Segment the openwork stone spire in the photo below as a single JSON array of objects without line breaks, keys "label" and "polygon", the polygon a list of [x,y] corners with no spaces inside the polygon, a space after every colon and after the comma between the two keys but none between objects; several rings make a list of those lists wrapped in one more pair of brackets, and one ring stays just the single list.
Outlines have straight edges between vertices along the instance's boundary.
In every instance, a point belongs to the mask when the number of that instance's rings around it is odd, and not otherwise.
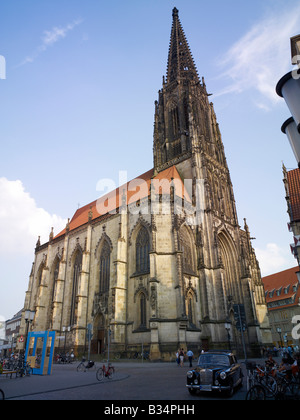
[{"label": "openwork stone spire", "polygon": [[195,81],[199,81],[199,77],[197,71],[190,49],[181,24],[178,13],[178,9],[174,7],[173,12],[173,22],[172,27],[170,44],[169,51],[167,73],[167,83],[169,84],[178,79],[187,78]]}]

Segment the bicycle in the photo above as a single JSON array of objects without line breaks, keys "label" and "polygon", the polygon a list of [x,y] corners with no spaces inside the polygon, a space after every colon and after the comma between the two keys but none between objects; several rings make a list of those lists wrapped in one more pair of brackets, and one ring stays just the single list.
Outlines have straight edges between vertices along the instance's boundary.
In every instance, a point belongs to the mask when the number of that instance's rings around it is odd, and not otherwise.
[{"label": "bicycle", "polygon": [[300,400],[300,386],[299,379],[288,375],[287,372],[283,371],[284,372],[277,372],[278,391],[276,397],[277,400],[288,400],[286,399]]},{"label": "bicycle", "polygon": [[[247,390],[253,394],[254,396],[256,393],[259,398],[256,399],[262,399],[262,388],[263,390],[264,398],[271,398],[277,395],[278,389],[277,381],[273,376],[268,370],[250,362],[247,362],[246,366],[247,370]],[[247,400],[248,393],[246,397]],[[253,399],[252,397],[248,399]]]},{"label": "bicycle", "polygon": [[103,365],[103,366],[97,370],[96,375],[97,380],[99,381],[103,381],[105,379],[103,378],[111,379],[114,377],[115,373],[115,368],[110,364],[108,364],[107,370],[104,364]]},{"label": "bicycle", "polygon": [[248,390],[245,400],[266,400],[266,392],[264,387],[260,385],[256,384],[257,385],[254,385]]},{"label": "bicycle", "polygon": [[0,400],[5,400],[5,395],[3,391],[3,390],[0,389]]},{"label": "bicycle", "polygon": [[24,356],[20,355],[17,362],[16,369],[17,373],[17,377],[30,376],[33,372],[33,370],[30,364],[26,361]]},{"label": "bicycle", "polygon": [[78,366],[77,365],[77,370],[78,372],[82,372],[82,371],[86,372],[86,370],[95,370],[96,368],[96,366],[94,362],[92,361],[88,361],[86,365],[83,363],[87,360],[84,358],[82,358],[82,360]]}]

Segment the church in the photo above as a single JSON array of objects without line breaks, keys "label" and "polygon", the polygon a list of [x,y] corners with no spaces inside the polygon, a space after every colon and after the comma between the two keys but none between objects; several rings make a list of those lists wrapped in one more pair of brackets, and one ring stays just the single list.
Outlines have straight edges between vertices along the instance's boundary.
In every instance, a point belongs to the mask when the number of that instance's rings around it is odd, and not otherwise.
[{"label": "church", "polygon": [[[251,236],[245,218],[243,230],[239,225],[232,184],[220,131],[213,105],[209,100],[204,79],[200,79],[177,11],[174,7],[167,70],[154,108],[153,168],[86,206],[78,209],[63,231],[56,235],[51,231],[48,242],[42,245],[38,239],[26,294],[20,335],[26,336],[28,324],[25,320],[26,311],[34,311],[34,318],[29,327],[31,331],[56,331],[55,350],[72,349],[78,354],[86,352],[89,346],[93,354],[103,354],[109,346],[111,355],[129,357],[143,349],[149,352],[151,360],[171,360],[178,348],[191,349],[197,354],[201,349],[234,349],[238,354],[242,352],[244,340],[248,355],[258,354],[260,347],[272,343],[264,290],[259,267],[251,241]],[[238,305],[244,309],[243,329],[238,328],[234,308]],[[90,343],[88,331],[92,333]]]}]

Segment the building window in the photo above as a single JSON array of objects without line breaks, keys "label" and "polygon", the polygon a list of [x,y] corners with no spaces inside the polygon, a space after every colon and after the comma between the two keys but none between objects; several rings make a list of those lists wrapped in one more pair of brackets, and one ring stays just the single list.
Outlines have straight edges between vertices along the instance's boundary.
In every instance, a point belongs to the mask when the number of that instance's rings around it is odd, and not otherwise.
[{"label": "building window", "polygon": [[194,273],[193,255],[192,250],[192,246],[190,238],[186,229],[182,229],[180,232],[179,243],[179,249],[182,253],[183,263],[183,271],[186,273]]},{"label": "building window", "polygon": [[187,315],[190,329],[191,328],[196,328],[195,322],[194,305],[194,297],[190,292],[187,298]]},{"label": "building window", "polygon": [[75,259],[73,273],[72,297],[71,303],[70,324],[70,325],[74,325],[76,322],[77,303],[77,299],[79,284],[82,262],[82,253],[78,252]]},{"label": "building window", "polygon": [[106,293],[109,291],[110,283],[110,254],[111,252],[109,244],[105,242],[102,249],[100,256],[100,287],[99,289],[100,293]]},{"label": "building window", "polygon": [[146,297],[144,293],[141,293],[140,296],[140,328],[146,328]]},{"label": "building window", "polygon": [[146,228],[142,227],[139,232],[137,237],[136,244],[136,272],[139,273],[148,273],[150,270],[150,259],[149,255],[150,249],[150,241],[148,232]]},{"label": "building window", "polygon": [[56,289],[57,281],[59,273],[59,268],[60,262],[58,259],[57,262],[55,266],[54,274],[53,279],[53,286],[52,291],[51,302],[53,302],[54,301]]}]

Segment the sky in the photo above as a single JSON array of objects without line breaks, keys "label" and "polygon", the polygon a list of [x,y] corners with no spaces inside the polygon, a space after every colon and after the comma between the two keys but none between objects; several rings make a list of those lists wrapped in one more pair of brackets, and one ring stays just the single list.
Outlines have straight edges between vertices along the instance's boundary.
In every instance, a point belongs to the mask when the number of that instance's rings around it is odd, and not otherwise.
[{"label": "sky", "polygon": [[281,124],[291,116],[284,100],[276,95],[275,88],[280,78],[293,68],[291,64],[290,37],[300,33],[300,3],[293,0],[216,0],[212,2],[201,0],[42,0],[5,0],[0,5],[0,255],[0,319],[9,319],[23,307],[37,239],[40,235],[42,243],[47,243],[52,226],[55,234],[59,233],[78,208],[96,200],[102,194],[97,189],[98,180],[111,179],[119,186],[119,171],[127,171],[128,181],[153,168],[153,139],[154,103],[162,86],[162,78],[166,71],[173,7],[177,7],[200,77],[204,77],[219,123],[234,190],[239,222],[242,228],[246,217],[263,277],[298,265],[289,250],[294,238],[287,228],[288,218],[282,170],[282,162],[289,169],[297,168],[297,164],[287,139],[281,132]]}]

